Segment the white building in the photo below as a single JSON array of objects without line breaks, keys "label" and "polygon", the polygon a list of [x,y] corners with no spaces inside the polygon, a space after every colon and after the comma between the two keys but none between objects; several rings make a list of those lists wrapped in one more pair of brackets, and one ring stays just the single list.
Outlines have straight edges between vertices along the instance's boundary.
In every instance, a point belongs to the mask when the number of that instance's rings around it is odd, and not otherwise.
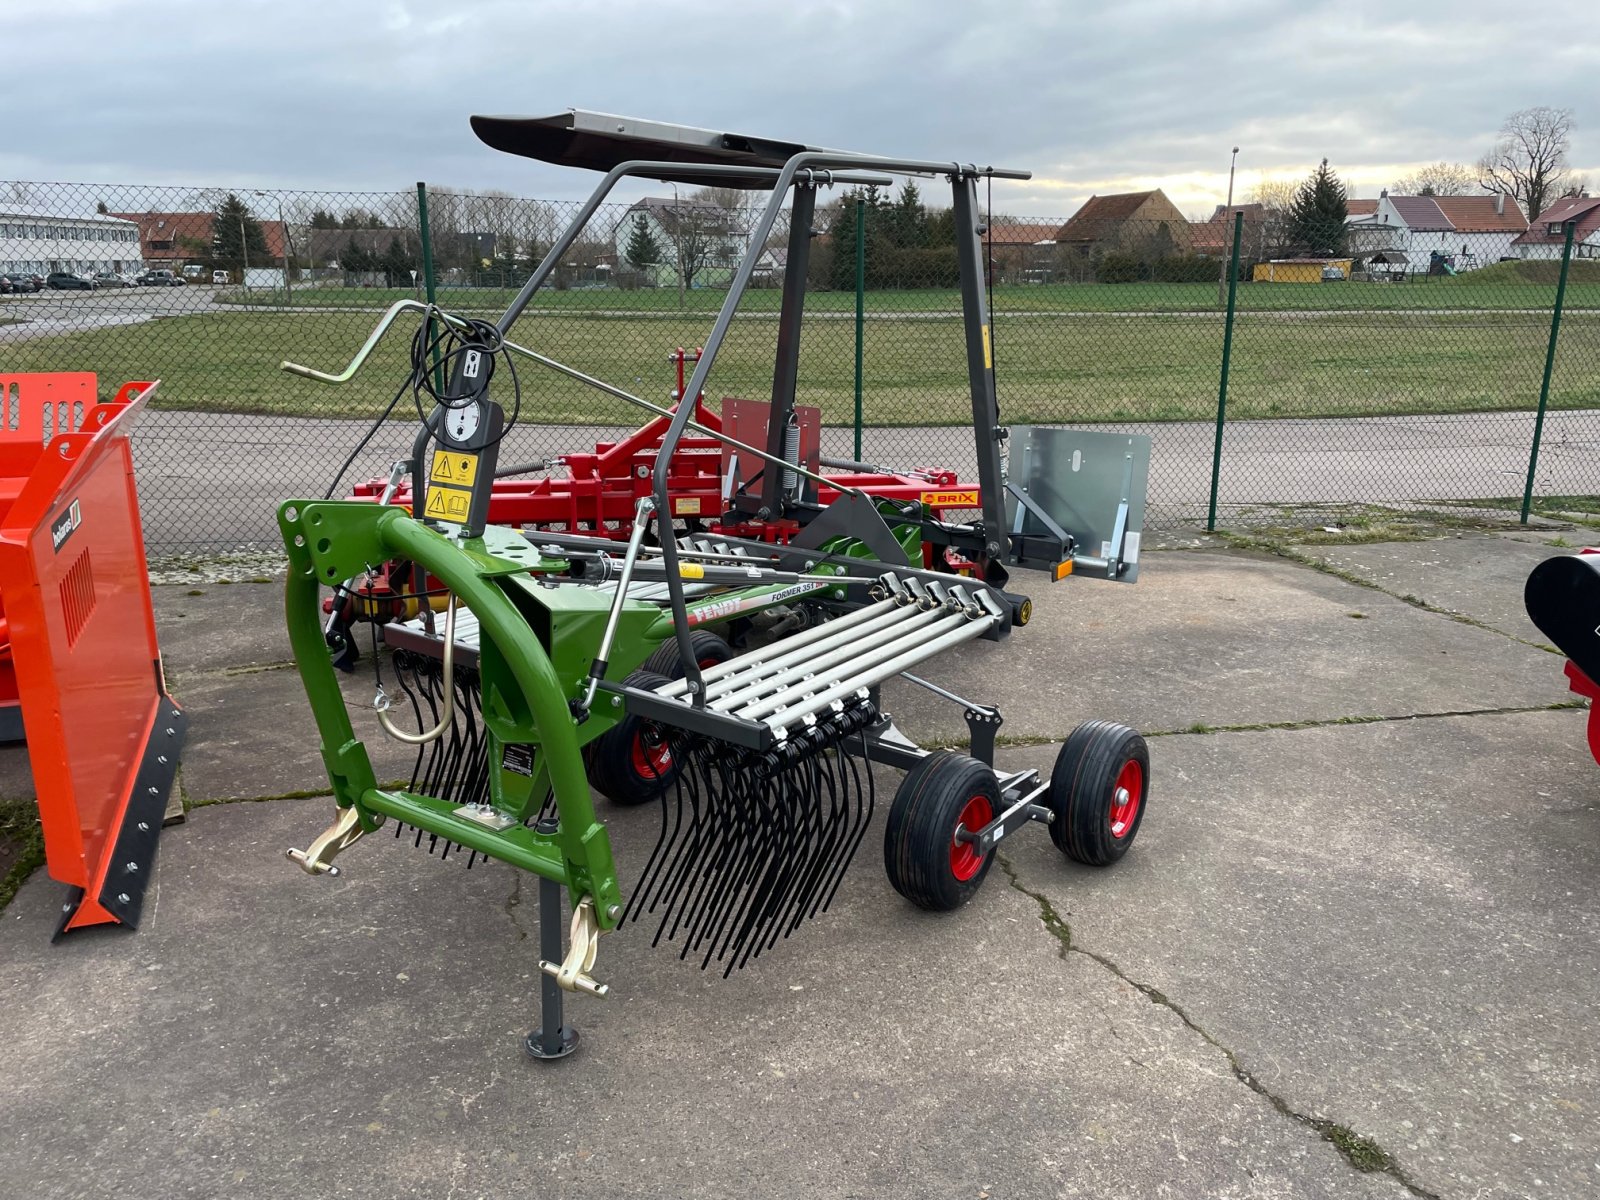
[{"label": "white building", "polygon": [[694,286],[726,287],[730,282],[748,243],[747,212],[700,201],[651,197],[633,204],[618,222],[612,237],[618,267],[632,269],[626,254],[635,230],[641,228],[657,248],[658,260],[640,271],[652,286],[677,286],[680,263]]},{"label": "white building", "polygon": [[1554,201],[1515,243],[1515,254],[1524,259],[1560,259],[1563,255],[1567,225],[1574,225],[1572,258],[1577,259],[1600,259],[1600,199],[1582,195],[1576,197],[1567,197]]},{"label": "white building", "polygon": [[1353,213],[1348,224],[1376,249],[1385,247],[1403,251],[1409,258],[1404,269],[1411,274],[1428,273],[1437,259],[1455,272],[1480,268],[1515,254],[1513,243],[1529,226],[1517,202],[1502,195],[1462,196],[1397,196],[1382,192],[1371,215]]},{"label": "white building", "polygon": [[88,275],[100,270],[134,274],[143,268],[137,223],[106,215],[67,217],[0,208],[0,273],[25,271],[45,275],[58,270]]}]

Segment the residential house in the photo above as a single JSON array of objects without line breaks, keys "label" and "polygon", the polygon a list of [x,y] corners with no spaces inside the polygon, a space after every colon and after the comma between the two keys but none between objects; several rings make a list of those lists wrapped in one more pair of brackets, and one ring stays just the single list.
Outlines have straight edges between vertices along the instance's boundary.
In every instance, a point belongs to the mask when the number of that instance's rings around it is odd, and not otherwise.
[{"label": "residential house", "polygon": [[611,237],[619,269],[634,270],[626,251],[640,224],[659,249],[660,259],[655,263],[646,265],[640,272],[652,285],[677,286],[680,264],[691,286],[728,286],[744,252],[749,233],[746,212],[701,201],[682,200],[672,196],[646,198],[631,205],[618,222]]},{"label": "residential house", "polygon": [[1512,253],[1513,242],[1527,227],[1527,221],[1516,201],[1501,194],[1478,196],[1395,196],[1383,191],[1371,218],[1351,225],[1375,235],[1374,243],[1361,249],[1387,248],[1403,251],[1407,257],[1406,269],[1410,274],[1428,273],[1434,263],[1441,260],[1457,272],[1489,265]]},{"label": "residential house", "polygon": [[1191,224],[1160,189],[1150,191],[1091,197],[1073,216],[1056,231],[1054,239],[1066,257],[1086,258],[1109,251],[1133,253],[1150,260],[1174,253],[1189,253],[1192,248]]},{"label": "residential house", "polygon": [[1492,195],[1458,196],[1437,196],[1434,200],[1453,227],[1456,236],[1450,240],[1456,270],[1470,269],[1491,264],[1515,253],[1512,246],[1516,238],[1528,230],[1528,220],[1517,201],[1501,193]]},{"label": "residential house", "polygon": [[992,222],[984,240],[984,254],[986,261],[992,258],[995,282],[1051,282],[1054,276],[1057,225],[998,220]]},{"label": "residential house", "polygon": [[1560,259],[1563,253],[1568,223],[1574,226],[1572,255],[1574,259],[1600,259],[1600,198],[1582,195],[1558,200],[1549,206],[1527,230],[1512,243],[1513,253],[1524,259]]},{"label": "residential house", "polygon": [[[109,215],[137,223],[142,258],[151,266],[174,268],[192,260],[208,261],[212,258],[215,212],[123,212]],[[258,220],[264,235],[268,259],[281,265],[287,242],[284,224],[276,220]]]},{"label": "residential house", "polygon": [[1236,217],[1243,216],[1240,232],[1240,258],[1246,261],[1266,257],[1268,214],[1264,204],[1257,203],[1230,205],[1217,205],[1207,221],[1190,223],[1190,240],[1193,253],[1220,258],[1231,256],[1233,233]]}]

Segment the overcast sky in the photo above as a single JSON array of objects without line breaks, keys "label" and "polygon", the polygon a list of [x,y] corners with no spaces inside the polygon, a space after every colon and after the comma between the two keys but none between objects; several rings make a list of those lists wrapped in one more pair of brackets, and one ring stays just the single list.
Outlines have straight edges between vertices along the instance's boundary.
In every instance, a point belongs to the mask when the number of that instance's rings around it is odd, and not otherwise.
[{"label": "overcast sky", "polygon": [[1265,175],[1302,177],[1325,155],[1355,195],[1370,195],[1416,166],[1441,159],[1475,161],[1510,111],[1540,104],[1576,110],[1572,163],[1600,185],[1600,24],[1593,1],[1550,0],[1537,6],[1438,0],[1379,5],[1278,0],[1071,0],[833,0],[606,0],[318,0],[0,0],[0,42],[6,67],[0,90],[0,179],[393,190],[420,180],[555,199],[586,195],[594,177],[496,153],[476,141],[466,122],[471,113],[542,115],[577,107],[878,153],[1031,168],[1033,182],[995,187],[996,210],[1043,217],[1065,217],[1091,194],[1159,186],[1190,215],[1207,213],[1226,191],[1230,147],[1239,145],[1237,198]]}]

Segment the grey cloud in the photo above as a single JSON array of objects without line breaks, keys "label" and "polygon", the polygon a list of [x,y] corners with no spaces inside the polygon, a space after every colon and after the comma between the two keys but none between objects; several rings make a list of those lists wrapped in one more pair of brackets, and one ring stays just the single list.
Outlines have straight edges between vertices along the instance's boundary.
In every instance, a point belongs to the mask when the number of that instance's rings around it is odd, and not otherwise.
[{"label": "grey cloud", "polygon": [[11,58],[41,65],[40,82],[6,91],[0,176],[337,188],[400,188],[419,178],[560,198],[586,192],[587,178],[492,153],[472,139],[465,120],[471,112],[553,112],[570,105],[787,137],[849,148],[1030,167],[1050,182],[1009,194],[1033,212],[1064,212],[1096,180],[1226,173],[1229,146],[1241,144],[1240,169],[1255,173],[1330,157],[1336,168],[1476,158],[1509,110],[1542,103],[1578,109],[1577,163],[1600,162],[1592,82],[1600,46],[1584,5],[1546,4],[1537,23],[1500,4],[1415,0],[1393,15],[1347,3],[1200,3],[1160,0],[1090,6],[1057,2],[721,3],[513,3],[506,1],[201,4],[188,0],[12,1],[0,9],[0,38]]}]

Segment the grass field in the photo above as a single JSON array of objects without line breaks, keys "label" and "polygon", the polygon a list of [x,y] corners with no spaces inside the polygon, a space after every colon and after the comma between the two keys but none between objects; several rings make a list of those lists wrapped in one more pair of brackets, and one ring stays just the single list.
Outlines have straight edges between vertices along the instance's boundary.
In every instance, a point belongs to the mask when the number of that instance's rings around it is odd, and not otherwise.
[{"label": "grass field", "polygon": [[[1403,285],[1364,283],[1304,284],[1244,284],[1237,289],[1237,307],[1244,311],[1398,311],[1425,307],[1467,310],[1548,308],[1554,299],[1558,262],[1506,262],[1455,277],[1421,277]],[[994,295],[995,314],[1042,312],[1080,313],[1203,312],[1219,309],[1216,284],[1135,283],[1122,285],[1064,284],[996,287]],[[719,289],[692,290],[681,296],[670,287],[630,290],[593,288],[539,291],[535,312],[715,313],[727,294]],[[223,302],[253,305],[381,309],[402,298],[421,298],[415,290],[303,287],[286,297],[281,293],[224,293]],[[871,290],[864,300],[870,313],[958,313],[961,305],[955,289]],[[510,289],[444,288],[439,294],[440,303],[451,309],[503,311],[516,293]],[[1600,262],[1572,263],[1566,302],[1569,308],[1600,308]],[[853,315],[856,296],[848,291],[812,291],[807,299],[809,313]],[[777,313],[781,298],[779,289],[765,288],[747,292],[741,311]]]},{"label": "grass field", "polygon": [[[1341,416],[1530,409],[1537,401],[1550,319],[1543,313],[1244,313],[1236,323],[1229,397],[1231,417]],[[5,347],[6,366],[17,371],[95,370],[110,390],[122,378],[162,378],[159,406],[178,409],[358,418],[379,412],[405,377],[410,326],[398,326],[352,383],[334,387],[287,376],[277,366],[285,357],[330,371],[342,368],[373,325],[367,313],[225,312],[199,314],[14,342]],[[1223,326],[1217,315],[1096,314],[999,316],[995,323],[996,371],[1006,420],[1052,422],[1210,419],[1215,413]],[[865,423],[872,425],[963,424],[970,418],[960,322],[948,317],[909,319],[880,315],[866,323]],[[710,324],[704,315],[673,312],[652,316],[565,315],[518,325],[519,341],[660,404],[672,385],[667,350],[703,340]],[[821,406],[828,424],[849,425],[853,417],[854,329],[850,321],[813,321],[802,338],[799,402]],[[635,424],[637,410],[523,362],[524,421]],[[717,362],[708,394],[759,397],[770,391],[776,322],[761,316],[736,322]],[[1600,406],[1600,313],[1568,314],[1550,402],[1557,408]]]}]

